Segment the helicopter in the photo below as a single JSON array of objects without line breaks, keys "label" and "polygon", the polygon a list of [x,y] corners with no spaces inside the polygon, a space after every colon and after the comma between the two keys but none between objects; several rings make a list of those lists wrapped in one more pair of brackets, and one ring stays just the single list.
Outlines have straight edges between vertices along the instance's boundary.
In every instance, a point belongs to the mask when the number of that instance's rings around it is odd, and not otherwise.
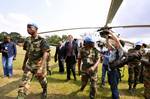
[{"label": "helicopter", "polygon": [[[96,30],[96,32],[98,32],[100,36],[100,37],[105,38],[105,35],[107,35],[106,30],[111,30],[117,28],[149,28],[150,26],[150,25],[130,25],[114,26],[109,26],[107,25],[111,24],[115,16],[121,5],[123,1],[124,0],[111,0],[111,2],[109,10],[107,16],[106,22],[104,26],[100,27],[99,26],[95,27],[77,27],[69,28],[61,29],[46,31],[38,33],[40,34],[51,33],[65,31],[76,30],[91,29]],[[134,43],[129,41],[130,40],[127,40],[120,38],[122,40],[126,43],[133,45],[134,45]],[[99,41],[104,42],[106,42],[100,38]]]}]

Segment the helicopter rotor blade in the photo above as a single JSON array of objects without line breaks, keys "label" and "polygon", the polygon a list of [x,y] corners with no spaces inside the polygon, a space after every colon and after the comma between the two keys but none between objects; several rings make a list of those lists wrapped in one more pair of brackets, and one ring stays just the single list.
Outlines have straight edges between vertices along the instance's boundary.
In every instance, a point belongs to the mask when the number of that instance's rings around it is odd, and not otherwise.
[{"label": "helicopter rotor blade", "polygon": [[112,0],[111,3],[108,14],[105,26],[106,26],[110,23],[111,23],[114,17],[120,6],[123,1],[124,0]]},{"label": "helicopter rotor blade", "polygon": [[56,32],[65,31],[74,30],[87,29],[98,29],[102,27],[78,27],[76,28],[71,28],[61,29],[48,31],[37,33],[40,34],[51,33]]},{"label": "helicopter rotor blade", "polygon": [[150,28],[150,25],[128,25],[124,26],[113,26],[109,28]]}]

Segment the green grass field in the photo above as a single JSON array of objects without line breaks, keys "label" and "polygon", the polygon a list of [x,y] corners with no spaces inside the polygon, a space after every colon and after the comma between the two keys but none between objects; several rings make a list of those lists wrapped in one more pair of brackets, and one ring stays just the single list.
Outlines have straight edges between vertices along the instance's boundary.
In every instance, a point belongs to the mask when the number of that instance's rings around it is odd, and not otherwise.
[{"label": "green grass field", "polygon": [[[58,67],[52,69],[53,73],[51,76],[48,76],[48,99],[88,99],[89,89],[89,84],[88,84],[83,92],[78,92],[78,90],[80,87],[81,82],[79,76],[77,77],[77,81],[74,81],[72,75],[72,80],[71,80],[67,82],[65,81],[66,79],[66,73],[64,74],[59,74],[58,71]],[[17,47],[18,51],[18,54],[16,59],[14,62],[14,76],[11,78],[3,78],[3,74],[2,65],[0,67],[0,99],[16,99],[18,85],[22,75],[22,71],[21,69],[24,57],[24,52],[21,47]],[[125,75],[119,85],[120,99],[144,99],[142,95],[143,95],[144,88],[143,90],[143,84],[139,84],[135,95],[131,95],[128,91],[127,88],[128,90],[127,77],[128,79],[127,67],[125,70]],[[111,99],[111,92],[108,83],[107,83],[105,88],[100,88],[101,74],[101,63],[99,66],[99,71],[98,90],[97,94],[96,99]],[[28,99],[40,99],[40,93],[42,90],[38,81],[34,79],[31,83],[30,94],[25,98]],[[50,64],[52,65],[58,63],[54,63],[53,59],[51,59]],[[52,55],[54,55],[54,49],[52,49]],[[1,64],[1,59],[0,62]]]}]

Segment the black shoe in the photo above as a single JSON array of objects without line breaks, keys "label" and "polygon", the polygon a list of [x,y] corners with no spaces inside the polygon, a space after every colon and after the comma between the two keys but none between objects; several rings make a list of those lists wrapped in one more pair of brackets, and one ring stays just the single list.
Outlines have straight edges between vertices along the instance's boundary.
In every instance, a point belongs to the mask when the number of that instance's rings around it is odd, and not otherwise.
[{"label": "black shoe", "polygon": [[90,94],[90,99],[95,99],[93,95],[92,97]]},{"label": "black shoe", "polygon": [[44,90],[41,95],[41,99],[47,99],[47,90]]},{"label": "black shoe", "polygon": [[65,80],[68,81],[72,79],[68,78]]},{"label": "black shoe", "polygon": [[77,81],[77,78],[75,76],[74,81]]},{"label": "black shoe", "polygon": [[83,85],[80,89],[81,92],[84,91],[85,86],[84,88]]}]

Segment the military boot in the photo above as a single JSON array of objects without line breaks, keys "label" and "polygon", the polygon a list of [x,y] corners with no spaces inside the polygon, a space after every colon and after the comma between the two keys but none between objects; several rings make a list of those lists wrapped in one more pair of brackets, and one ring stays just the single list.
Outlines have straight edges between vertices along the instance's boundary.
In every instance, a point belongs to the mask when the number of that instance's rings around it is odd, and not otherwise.
[{"label": "military boot", "polygon": [[129,84],[129,86],[128,90],[130,94],[133,94],[132,85],[133,84]]},{"label": "military boot", "polygon": [[25,99],[25,94],[23,93],[18,93],[18,95],[16,99]]},{"label": "military boot", "polygon": [[47,99],[47,88],[46,88],[44,89],[43,90],[43,91],[41,95],[41,99]]}]

